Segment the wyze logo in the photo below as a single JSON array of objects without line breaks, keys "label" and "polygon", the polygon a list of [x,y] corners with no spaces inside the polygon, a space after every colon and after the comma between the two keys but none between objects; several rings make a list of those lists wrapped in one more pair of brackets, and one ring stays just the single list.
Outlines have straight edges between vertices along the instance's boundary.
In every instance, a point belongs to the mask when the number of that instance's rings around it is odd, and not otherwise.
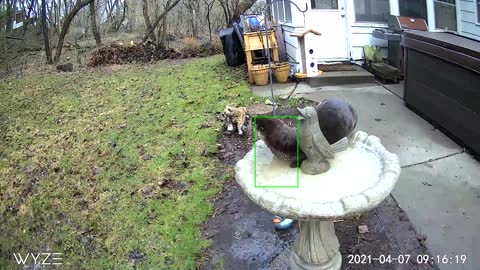
[{"label": "wyze logo", "polygon": [[21,265],[20,264],[24,265],[32,263],[36,265],[62,265],[62,253],[28,253],[24,254],[18,253],[13,253],[14,257],[17,263],[17,264]]}]

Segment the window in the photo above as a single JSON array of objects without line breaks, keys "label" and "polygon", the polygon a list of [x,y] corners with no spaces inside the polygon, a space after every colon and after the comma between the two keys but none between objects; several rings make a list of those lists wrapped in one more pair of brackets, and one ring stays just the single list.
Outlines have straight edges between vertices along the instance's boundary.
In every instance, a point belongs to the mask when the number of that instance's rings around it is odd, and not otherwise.
[{"label": "window", "polygon": [[401,16],[405,16],[425,19],[427,22],[427,5],[426,0],[400,0],[399,3],[400,14]]},{"label": "window", "polygon": [[455,0],[434,0],[435,18],[436,29],[441,29],[453,31],[457,31],[457,27],[456,4]]},{"label": "window", "polygon": [[280,1],[279,2],[275,2],[273,5],[273,11],[274,17],[277,22],[284,22],[291,23],[292,21],[291,5],[290,2]]},{"label": "window", "polygon": [[390,7],[389,0],[355,0],[354,5],[355,3],[355,14],[357,22],[375,22],[384,23],[388,22],[388,19],[390,15]]},{"label": "window", "polygon": [[291,23],[292,21],[291,5],[292,4],[288,2],[284,2],[285,14],[285,18],[286,22],[287,22]]},{"label": "window", "polygon": [[20,23],[23,22],[24,19],[23,12],[19,12],[18,14],[17,12],[15,19],[16,23]]},{"label": "window", "polygon": [[477,19],[476,17],[477,21],[477,24],[480,24],[480,0],[477,0],[476,9]]},{"label": "window", "polygon": [[311,5],[312,9],[338,9],[338,0],[311,0]]},{"label": "window", "polygon": [[280,22],[284,22],[285,20],[284,10],[284,6],[283,2],[277,2],[279,3],[278,7],[279,13],[279,20]]},{"label": "window", "polygon": [[279,21],[278,14],[279,14],[278,10],[278,6],[279,2],[275,2],[277,3],[273,3],[273,12],[274,18],[277,22]]}]

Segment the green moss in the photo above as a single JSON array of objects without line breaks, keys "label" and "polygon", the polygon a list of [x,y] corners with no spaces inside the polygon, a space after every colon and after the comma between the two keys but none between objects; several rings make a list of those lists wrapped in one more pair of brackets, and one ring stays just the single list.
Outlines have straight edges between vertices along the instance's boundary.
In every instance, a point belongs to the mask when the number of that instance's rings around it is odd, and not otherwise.
[{"label": "green moss", "polygon": [[[221,169],[217,160],[201,155],[205,151],[216,152],[217,129],[223,124],[216,119],[215,112],[221,112],[227,104],[247,105],[257,100],[251,96],[241,69],[226,68],[222,56],[176,62],[172,61],[143,66],[128,66],[115,72],[105,69],[66,74],[62,73],[33,76],[0,84],[0,207],[0,269],[16,268],[12,253],[53,251],[63,253],[63,262],[69,269],[133,269],[128,255],[135,250],[145,255],[136,265],[139,269],[156,269],[164,267],[171,269],[194,269],[196,259],[210,243],[200,238],[200,229],[212,210],[211,197],[219,191],[225,176],[217,177]],[[208,121],[214,124],[211,128],[199,129],[200,124]]]}]

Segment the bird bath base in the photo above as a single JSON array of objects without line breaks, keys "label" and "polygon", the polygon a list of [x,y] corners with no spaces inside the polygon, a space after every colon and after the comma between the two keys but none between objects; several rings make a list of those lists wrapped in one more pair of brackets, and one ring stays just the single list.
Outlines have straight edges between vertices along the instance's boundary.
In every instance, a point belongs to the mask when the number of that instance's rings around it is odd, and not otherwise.
[{"label": "bird bath base", "polygon": [[334,224],[332,221],[323,221],[313,220],[311,221],[304,221],[300,223],[300,232],[294,244],[293,251],[290,256],[289,266],[291,270],[340,270],[342,259],[339,249],[339,242],[335,233]]}]

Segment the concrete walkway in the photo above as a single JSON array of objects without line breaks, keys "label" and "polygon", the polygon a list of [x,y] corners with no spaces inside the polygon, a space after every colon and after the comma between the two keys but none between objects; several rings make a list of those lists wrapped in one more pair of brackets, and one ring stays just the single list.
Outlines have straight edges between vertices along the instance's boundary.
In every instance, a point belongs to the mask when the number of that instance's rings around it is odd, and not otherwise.
[{"label": "concrete walkway", "polygon": [[[357,111],[359,116],[358,129],[379,137],[387,148],[399,156],[402,167],[402,173],[392,195],[409,217],[417,232],[426,236],[426,244],[433,256],[440,255],[440,260],[446,255],[448,262],[444,264],[436,262],[440,269],[478,269],[480,262],[480,164],[470,156],[459,146],[437,129],[405,106],[402,98],[403,88],[402,84],[382,86],[374,84],[347,85],[312,88],[305,84],[275,85],[274,95],[287,95],[294,89],[292,97],[302,97],[319,102],[328,97],[339,97],[351,103]],[[270,87],[253,87],[254,93],[261,96],[270,96]],[[466,255],[466,264],[457,263],[457,256]]]}]

